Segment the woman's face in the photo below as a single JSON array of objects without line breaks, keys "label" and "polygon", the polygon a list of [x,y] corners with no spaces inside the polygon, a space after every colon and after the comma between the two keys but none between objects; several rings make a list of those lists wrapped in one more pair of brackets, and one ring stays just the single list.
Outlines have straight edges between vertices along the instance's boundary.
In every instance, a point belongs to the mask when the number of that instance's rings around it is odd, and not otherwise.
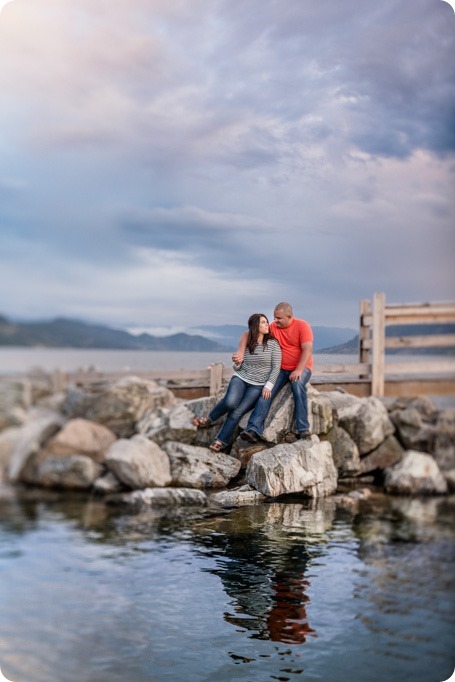
[{"label": "woman's face", "polygon": [[263,334],[267,334],[269,331],[269,324],[267,319],[263,316],[261,316],[259,323],[259,332]]}]

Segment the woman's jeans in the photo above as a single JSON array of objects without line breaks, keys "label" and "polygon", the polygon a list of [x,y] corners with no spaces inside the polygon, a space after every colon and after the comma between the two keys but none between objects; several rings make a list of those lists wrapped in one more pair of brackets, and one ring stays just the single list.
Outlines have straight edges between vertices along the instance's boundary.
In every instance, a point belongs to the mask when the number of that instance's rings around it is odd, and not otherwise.
[{"label": "woman's jeans", "polygon": [[[273,399],[289,380],[289,377],[292,371],[281,369],[276,382],[272,390],[271,398],[268,401],[261,397],[258,401],[249,419],[246,430],[253,431],[261,437],[264,429],[264,423],[271,406]],[[291,384],[294,400],[294,413],[298,434],[309,430],[308,413],[307,384],[311,376],[311,372],[307,367],[302,373],[301,381],[291,382]]]},{"label": "woman's jeans", "polygon": [[225,395],[222,400],[218,402],[209,414],[209,419],[214,422],[221,418],[224,414],[229,414],[224,423],[216,438],[225,445],[228,445],[235,429],[242,416],[252,409],[262,392],[263,386],[250,384],[244,381],[240,377],[232,376]]}]

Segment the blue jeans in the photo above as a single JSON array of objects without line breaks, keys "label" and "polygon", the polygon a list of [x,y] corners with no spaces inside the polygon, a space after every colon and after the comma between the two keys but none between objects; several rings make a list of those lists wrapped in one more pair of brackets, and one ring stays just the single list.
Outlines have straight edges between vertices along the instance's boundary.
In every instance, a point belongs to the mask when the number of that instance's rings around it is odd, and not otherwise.
[{"label": "blue jeans", "polygon": [[[289,380],[291,370],[285,370],[281,369],[276,382],[272,390],[271,398],[268,401],[261,397],[258,401],[248,421],[246,430],[254,432],[260,436],[262,436],[265,420],[270,409],[273,399]],[[291,384],[294,400],[294,413],[297,431],[300,433],[309,429],[308,414],[307,384],[311,376],[311,372],[307,367],[302,373],[301,381],[291,382]]]},{"label": "blue jeans", "polygon": [[224,445],[228,445],[235,429],[242,416],[252,409],[262,392],[263,386],[250,384],[244,381],[239,377],[233,376],[230,381],[225,395],[222,400],[218,402],[209,414],[209,419],[214,422],[226,414],[229,414],[216,437]]}]

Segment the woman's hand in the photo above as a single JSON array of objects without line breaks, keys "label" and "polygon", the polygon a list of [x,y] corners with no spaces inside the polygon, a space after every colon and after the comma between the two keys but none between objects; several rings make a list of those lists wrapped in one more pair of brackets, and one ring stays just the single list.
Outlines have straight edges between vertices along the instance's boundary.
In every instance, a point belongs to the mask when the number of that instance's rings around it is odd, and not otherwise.
[{"label": "woman's hand", "polygon": [[232,361],[237,365],[241,365],[244,359],[244,356],[239,354],[238,352],[234,352],[232,356]]},{"label": "woman's hand", "polygon": [[271,390],[267,388],[264,387],[262,390],[262,397],[266,400],[270,399],[271,395]]}]

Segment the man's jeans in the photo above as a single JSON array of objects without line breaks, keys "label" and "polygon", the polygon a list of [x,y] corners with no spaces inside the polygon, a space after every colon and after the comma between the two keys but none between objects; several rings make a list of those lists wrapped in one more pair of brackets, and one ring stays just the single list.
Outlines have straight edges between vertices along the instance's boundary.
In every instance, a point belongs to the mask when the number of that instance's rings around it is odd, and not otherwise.
[{"label": "man's jeans", "polygon": [[[246,430],[253,431],[261,437],[264,429],[264,423],[271,406],[273,399],[289,380],[291,370],[285,370],[281,369],[276,382],[272,390],[271,398],[268,401],[261,397],[258,401],[248,421]],[[311,376],[311,372],[307,367],[302,373],[301,381],[291,382],[291,384],[294,400],[294,413],[298,434],[309,430],[308,413],[307,384]]]},{"label": "man's jeans", "polygon": [[229,414],[216,438],[225,445],[229,444],[235,428],[243,415],[250,411],[262,393],[263,386],[250,384],[244,381],[239,377],[233,376],[230,381],[227,391],[223,399],[215,405],[209,415],[209,419],[214,422],[221,418],[224,414]]}]

